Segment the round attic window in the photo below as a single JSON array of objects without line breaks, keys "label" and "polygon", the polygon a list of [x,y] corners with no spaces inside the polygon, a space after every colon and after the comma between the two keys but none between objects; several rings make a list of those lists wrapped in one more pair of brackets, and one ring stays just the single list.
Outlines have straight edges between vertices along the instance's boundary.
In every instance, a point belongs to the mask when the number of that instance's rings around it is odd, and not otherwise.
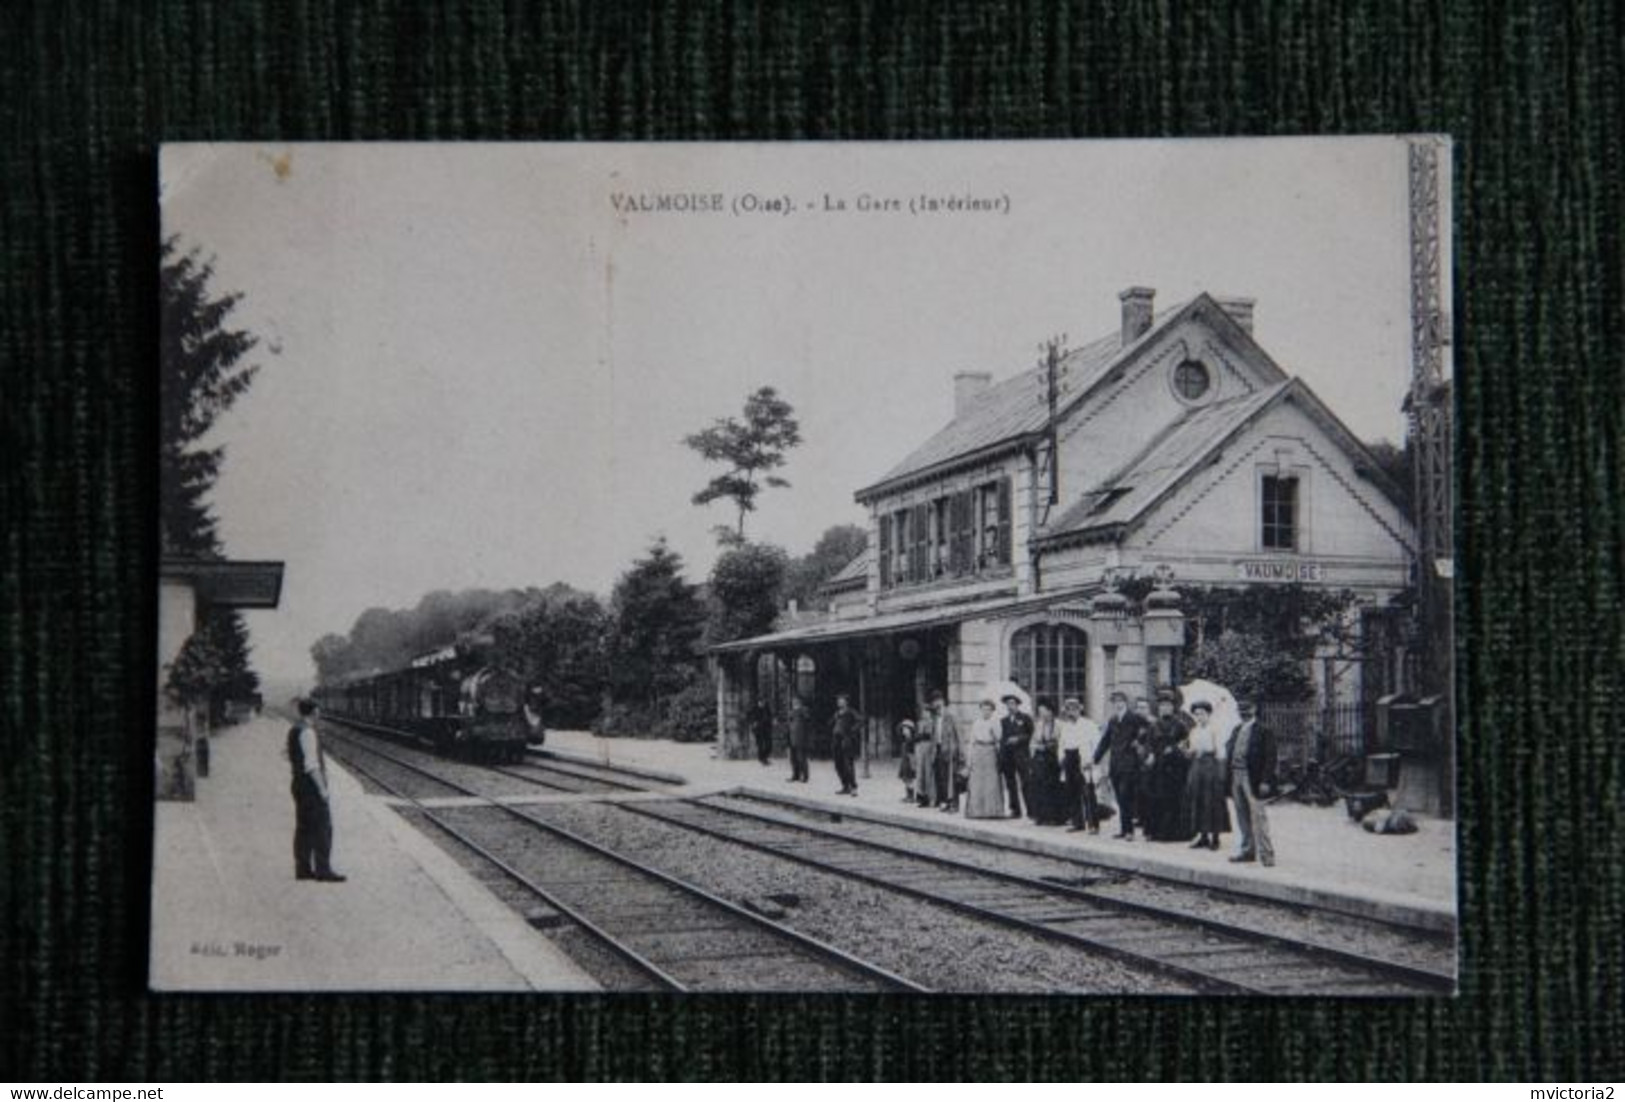
[{"label": "round attic window", "polygon": [[1178,395],[1186,401],[1196,401],[1205,396],[1211,387],[1211,374],[1204,364],[1196,360],[1185,360],[1176,367],[1173,376],[1174,387]]}]

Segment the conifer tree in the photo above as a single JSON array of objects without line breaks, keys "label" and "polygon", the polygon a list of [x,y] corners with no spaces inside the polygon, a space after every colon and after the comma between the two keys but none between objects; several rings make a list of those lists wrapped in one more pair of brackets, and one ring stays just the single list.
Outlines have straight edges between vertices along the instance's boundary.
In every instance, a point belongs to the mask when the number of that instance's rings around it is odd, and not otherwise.
[{"label": "conifer tree", "polygon": [[608,653],[611,696],[616,700],[653,707],[691,682],[700,657],[698,649],[705,619],[705,609],[694,587],[684,579],[682,558],[660,539],[619,580],[613,594]]},{"label": "conifer tree", "polygon": [[162,245],[160,281],[161,315],[160,350],[160,535],[164,553],[217,558],[223,551],[207,498],[217,479],[225,448],[201,443],[220,416],[248,389],[259,367],[243,362],[258,340],[246,331],[228,328],[228,318],[242,297],[237,294],[215,295],[210,288],[214,267],[194,251],[183,253],[173,237]]},{"label": "conifer tree", "polygon": [[[228,328],[228,318],[242,296],[235,294],[215,295],[210,288],[214,266],[193,251],[182,253],[175,239],[166,240],[161,249],[160,413],[159,460],[160,540],[163,554],[216,559],[225,552],[207,499],[218,477],[224,446],[205,447],[202,442],[219,417],[248,389],[259,367],[243,362],[258,340],[246,331]],[[250,666],[247,628],[239,611],[213,609],[189,642],[182,673],[169,687],[178,696],[208,701],[217,718],[226,699],[249,697],[258,691],[258,678]]]}]

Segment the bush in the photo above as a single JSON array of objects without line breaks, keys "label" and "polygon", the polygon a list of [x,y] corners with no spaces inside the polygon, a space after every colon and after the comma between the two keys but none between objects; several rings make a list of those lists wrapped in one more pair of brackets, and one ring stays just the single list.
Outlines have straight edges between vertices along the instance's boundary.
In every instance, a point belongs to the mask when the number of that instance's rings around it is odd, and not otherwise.
[{"label": "bush", "polygon": [[701,678],[687,686],[669,700],[666,709],[666,736],[680,742],[714,742],[717,734],[717,710],[715,690],[709,679]]},{"label": "bush", "polygon": [[1186,660],[1184,670],[1186,677],[1210,680],[1227,688],[1239,698],[1265,699],[1273,701],[1297,701],[1313,698],[1314,686],[1306,659],[1282,650],[1269,639],[1243,631],[1229,631],[1205,640],[1202,648]]},{"label": "bush", "polygon": [[704,674],[696,674],[688,685],[655,706],[612,703],[597,716],[592,725],[593,732],[601,737],[662,738],[689,743],[713,741],[716,736],[716,708],[714,687]]}]

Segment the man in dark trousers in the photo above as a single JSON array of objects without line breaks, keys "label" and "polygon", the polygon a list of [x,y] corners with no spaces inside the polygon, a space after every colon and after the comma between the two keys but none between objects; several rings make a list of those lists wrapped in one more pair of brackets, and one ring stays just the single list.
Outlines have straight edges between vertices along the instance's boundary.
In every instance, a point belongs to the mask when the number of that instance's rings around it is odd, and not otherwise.
[{"label": "man in dark trousers", "polygon": [[1093,759],[1097,765],[1110,753],[1108,776],[1117,800],[1120,820],[1118,838],[1132,840],[1139,809],[1141,784],[1149,752],[1150,723],[1144,716],[1130,711],[1126,694],[1116,690],[1110,697],[1113,714],[1106,725]]},{"label": "man in dark trousers", "polygon": [[811,733],[811,717],[809,708],[799,695],[795,695],[792,699],[788,733],[789,751],[792,769],[791,782],[805,783],[809,780],[807,751]]},{"label": "man in dark trousers", "polygon": [[292,770],[292,792],[295,804],[296,819],[294,849],[296,879],[343,883],[347,878],[334,872],[331,866],[332,826],[329,790],[322,747],[314,723],[317,704],[309,699],[301,699],[297,705],[301,720],[288,731],[287,754]]},{"label": "man in dark trousers", "polygon": [[764,766],[770,765],[772,751],[773,719],[772,711],[764,699],[758,697],[747,713],[748,723],[756,744],[760,763]]},{"label": "man in dark trousers", "polygon": [[1273,788],[1277,759],[1275,734],[1257,720],[1257,703],[1247,699],[1239,704],[1242,721],[1231,734],[1226,744],[1225,757],[1228,763],[1231,795],[1235,806],[1239,837],[1239,851],[1229,859],[1233,862],[1259,862],[1265,866],[1273,866],[1275,862],[1266,809],[1263,799]]},{"label": "man in dark trousers", "polygon": [[957,813],[959,806],[959,776],[964,760],[956,719],[945,707],[945,693],[935,689],[929,695],[926,715],[918,731],[916,742],[917,793],[921,807],[935,806],[944,812]]},{"label": "man in dark trousers", "polygon": [[1021,700],[1014,694],[1007,694],[1001,699],[1008,711],[1001,721],[1001,733],[998,755],[999,770],[1005,785],[1010,818],[1020,819],[1023,814],[1022,796],[1030,765],[1030,744],[1034,731],[1033,719],[1020,710]]},{"label": "man in dark trousers", "polygon": [[842,786],[838,794],[855,796],[858,790],[853,762],[861,748],[862,732],[862,717],[851,708],[849,696],[842,694],[837,697],[837,705],[831,727],[834,762],[838,777]]}]

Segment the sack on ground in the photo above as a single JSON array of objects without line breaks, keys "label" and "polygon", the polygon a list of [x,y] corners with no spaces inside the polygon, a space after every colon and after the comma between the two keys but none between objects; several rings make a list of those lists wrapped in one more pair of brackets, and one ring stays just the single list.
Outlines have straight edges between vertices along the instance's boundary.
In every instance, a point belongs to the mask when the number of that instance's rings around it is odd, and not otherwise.
[{"label": "sack on ground", "polygon": [[1417,832],[1418,827],[1413,818],[1404,809],[1386,809],[1369,814],[1361,824],[1366,831],[1376,834],[1411,834]]}]

